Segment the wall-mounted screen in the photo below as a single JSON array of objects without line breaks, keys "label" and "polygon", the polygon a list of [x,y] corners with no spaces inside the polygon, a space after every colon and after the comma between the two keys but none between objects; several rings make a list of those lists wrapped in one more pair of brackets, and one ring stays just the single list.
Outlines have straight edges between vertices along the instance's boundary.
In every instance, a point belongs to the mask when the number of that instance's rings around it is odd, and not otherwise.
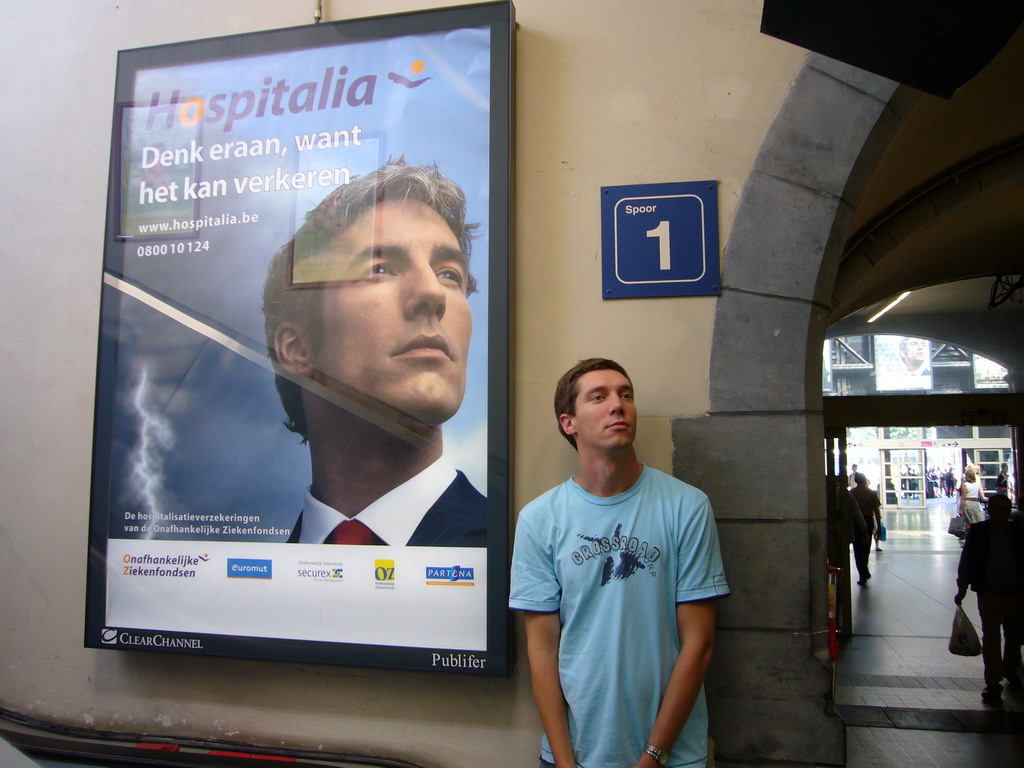
[{"label": "wall-mounted screen", "polygon": [[883,335],[874,336],[875,353],[876,389],[880,391],[899,390],[930,390],[932,386],[932,356],[930,342],[923,338]]},{"label": "wall-mounted screen", "polygon": [[157,651],[500,675],[508,673],[508,309],[514,8],[504,2],[317,25],[123,51],[118,60],[102,287],[91,510],[86,645],[93,648]]}]

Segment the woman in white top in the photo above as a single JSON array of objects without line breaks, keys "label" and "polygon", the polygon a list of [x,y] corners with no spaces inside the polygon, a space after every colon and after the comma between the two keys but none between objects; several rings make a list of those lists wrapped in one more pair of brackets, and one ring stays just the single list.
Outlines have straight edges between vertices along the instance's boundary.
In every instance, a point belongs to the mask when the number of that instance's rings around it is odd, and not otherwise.
[{"label": "woman in white top", "polygon": [[968,525],[985,519],[981,504],[985,497],[974,467],[970,466],[965,469],[964,479],[960,487],[960,497],[959,514],[967,519]]}]

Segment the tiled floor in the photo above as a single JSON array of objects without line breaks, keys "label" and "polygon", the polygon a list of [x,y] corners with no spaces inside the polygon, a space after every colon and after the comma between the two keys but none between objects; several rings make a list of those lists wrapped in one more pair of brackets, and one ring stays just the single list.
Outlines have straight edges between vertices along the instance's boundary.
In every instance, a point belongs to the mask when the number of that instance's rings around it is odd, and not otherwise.
[{"label": "tiled floor", "polygon": [[[945,531],[956,504],[952,501],[930,500],[927,511],[884,510],[889,540],[869,558],[872,577],[864,588],[853,584],[852,605],[854,635],[843,642],[836,680],[836,709],[847,724],[847,768],[917,768],[969,768],[994,765],[1024,766],[1024,693],[1006,690],[1000,707],[981,703],[982,657],[961,657],[948,653],[947,644],[954,613],[955,576],[960,552],[959,542]],[[973,592],[964,601],[964,607],[976,627],[980,627]]]}]

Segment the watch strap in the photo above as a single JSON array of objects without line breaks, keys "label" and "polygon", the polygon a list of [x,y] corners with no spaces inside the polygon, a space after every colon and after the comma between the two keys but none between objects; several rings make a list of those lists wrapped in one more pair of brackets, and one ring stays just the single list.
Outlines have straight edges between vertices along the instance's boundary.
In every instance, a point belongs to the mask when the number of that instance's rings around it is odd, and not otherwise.
[{"label": "watch strap", "polygon": [[648,744],[644,749],[644,753],[649,755],[656,761],[659,766],[664,766],[668,760],[669,754],[667,751],[658,748],[650,744]]}]

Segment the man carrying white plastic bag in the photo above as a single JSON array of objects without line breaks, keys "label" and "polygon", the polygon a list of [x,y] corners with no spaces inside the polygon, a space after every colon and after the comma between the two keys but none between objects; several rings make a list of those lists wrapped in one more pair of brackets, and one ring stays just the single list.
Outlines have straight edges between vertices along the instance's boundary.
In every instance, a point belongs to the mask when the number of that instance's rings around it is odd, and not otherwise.
[{"label": "man carrying white plastic bag", "polygon": [[[979,613],[981,620],[985,687],[982,692],[982,701],[995,704],[1001,700],[1004,678],[1011,689],[1024,689],[1019,674],[1024,623],[1024,529],[1019,522],[1010,520],[1011,502],[1007,496],[996,494],[989,499],[989,520],[976,523],[970,527],[959,564],[957,579],[958,591],[954,599],[958,609],[968,588],[977,593]],[[949,649],[953,651],[953,637]]]}]

